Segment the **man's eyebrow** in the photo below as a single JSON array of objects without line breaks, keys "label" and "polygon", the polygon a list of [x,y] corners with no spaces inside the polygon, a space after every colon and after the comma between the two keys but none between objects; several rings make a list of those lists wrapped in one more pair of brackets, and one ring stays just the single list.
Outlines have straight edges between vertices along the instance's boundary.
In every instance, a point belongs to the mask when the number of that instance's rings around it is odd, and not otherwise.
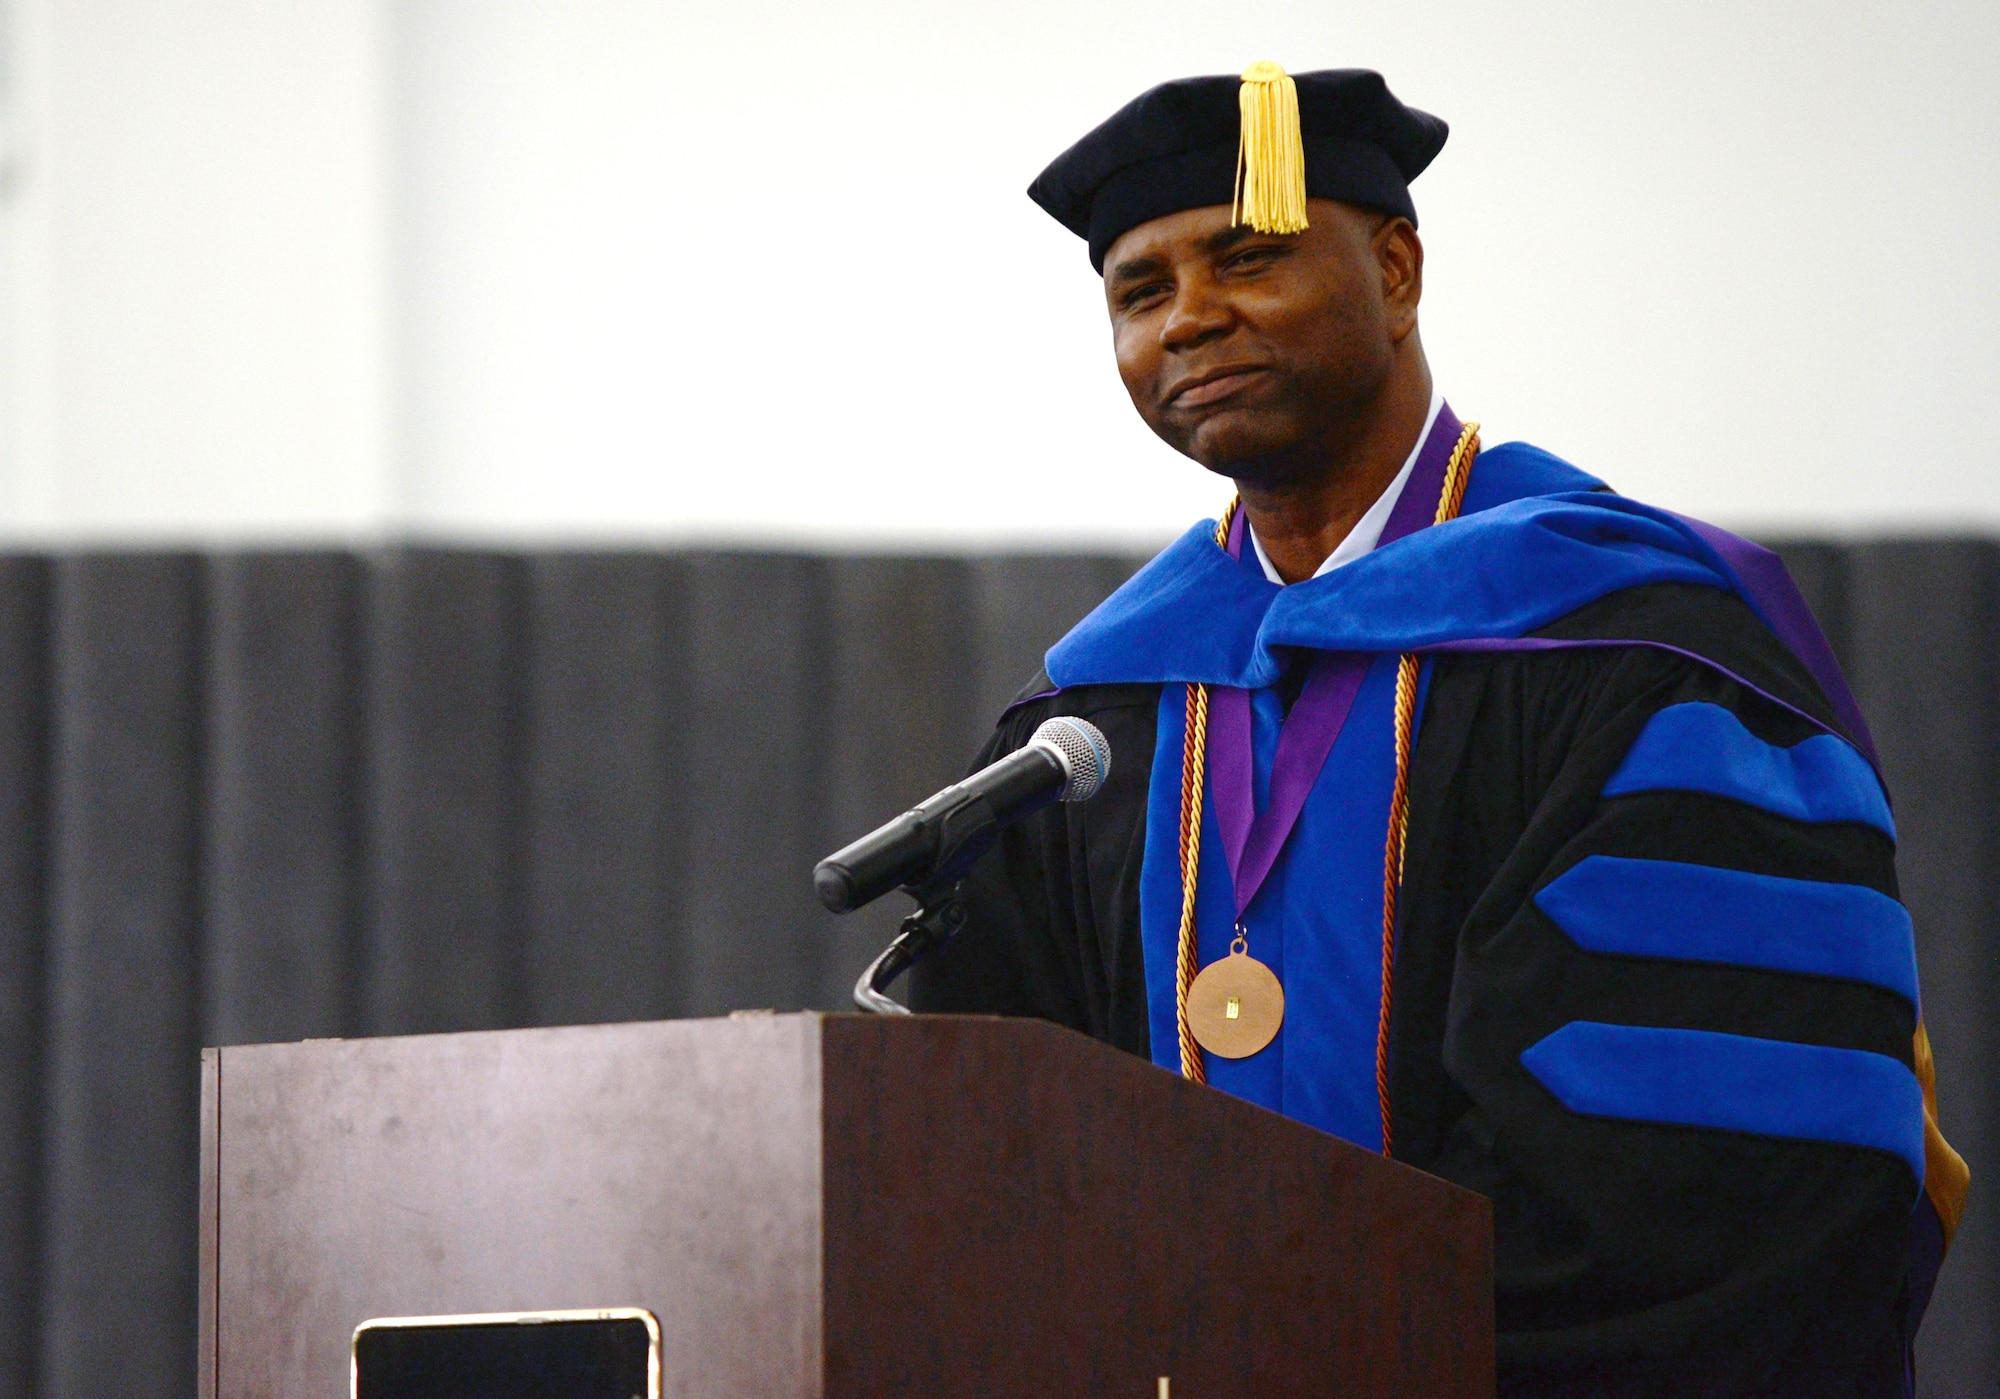
[{"label": "man's eyebrow", "polygon": [[[1107,282],[1119,282],[1138,279],[1155,275],[1167,269],[1168,261],[1165,257],[1156,254],[1137,257],[1115,264],[1107,274]],[[1221,229],[1202,238],[1199,243],[1204,253],[1212,257],[1221,255],[1245,240],[1260,236],[1255,229],[1246,224],[1238,224]]]},{"label": "man's eyebrow", "polygon": [[1158,274],[1166,268],[1167,264],[1165,259],[1156,255],[1147,255],[1126,260],[1114,265],[1107,277],[1108,281],[1117,282],[1137,279]]},{"label": "man's eyebrow", "polygon": [[1206,236],[1200,241],[1204,251],[1211,255],[1215,255],[1225,252],[1248,238],[1258,236],[1255,229],[1247,224],[1235,224]]}]

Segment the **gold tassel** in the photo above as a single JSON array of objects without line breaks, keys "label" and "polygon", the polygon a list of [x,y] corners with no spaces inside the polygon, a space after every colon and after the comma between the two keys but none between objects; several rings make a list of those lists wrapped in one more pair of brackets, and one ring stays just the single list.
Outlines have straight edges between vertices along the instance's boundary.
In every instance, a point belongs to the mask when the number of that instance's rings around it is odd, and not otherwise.
[{"label": "gold tassel", "polygon": [[1244,70],[1239,94],[1240,130],[1233,223],[1246,223],[1257,232],[1291,234],[1307,229],[1306,190],[1300,115],[1295,81],[1277,64],[1263,60]]}]

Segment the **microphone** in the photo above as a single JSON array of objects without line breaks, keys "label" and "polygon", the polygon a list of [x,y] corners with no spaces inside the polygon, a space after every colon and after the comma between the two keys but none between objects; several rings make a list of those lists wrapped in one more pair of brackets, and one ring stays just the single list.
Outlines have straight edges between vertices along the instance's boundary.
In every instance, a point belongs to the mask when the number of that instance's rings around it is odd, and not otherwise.
[{"label": "microphone", "polygon": [[1066,802],[1087,800],[1100,789],[1110,767],[1109,745],[1098,728],[1083,719],[1055,716],[1039,726],[1029,743],[820,861],[813,874],[819,902],[832,912],[845,913],[861,907],[898,887],[954,882],[993,844],[1004,829],[1059,799]]}]

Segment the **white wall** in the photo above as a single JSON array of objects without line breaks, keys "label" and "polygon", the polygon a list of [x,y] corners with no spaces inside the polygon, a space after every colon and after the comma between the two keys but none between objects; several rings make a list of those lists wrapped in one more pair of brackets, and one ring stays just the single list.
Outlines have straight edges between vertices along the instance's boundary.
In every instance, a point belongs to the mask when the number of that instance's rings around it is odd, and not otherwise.
[{"label": "white wall", "polygon": [[386,416],[388,324],[384,164],[385,34],[374,6],[351,0],[11,0],[7,41],[19,167],[6,193],[8,413],[0,504],[8,533],[33,539],[338,537],[379,528],[388,501]]},{"label": "white wall", "polygon": [[1447,393],[1495,439],[1527,436],[1649,499],[1751,528],[1971,528],[2000,526],[2000,448],[1981,420],[2000,382],[2000,8],[1985,0],[1860,4],[1418,0],[1397,7],[1046,0],[963,7],[908,0],[734,0],[728,7],[643,0],[265,0],[14,0],[30,109],[25,173],[4,215],[18,293],[8,304],[10,438],[0,509],[13,532],[250,538],[397,533],[502,539],[765,539],[903,544],[1160,539],[1216,505],[1227,489],[1149,439],[1116,386],[1095,282],[1081,248],[1021,194],[1041,163],[1150,81],[1273,57],[1289,66],[1376,65],[1403,97],[1452,121],[1453,140],[1415,189],[1430,257],[1424,333]]}]

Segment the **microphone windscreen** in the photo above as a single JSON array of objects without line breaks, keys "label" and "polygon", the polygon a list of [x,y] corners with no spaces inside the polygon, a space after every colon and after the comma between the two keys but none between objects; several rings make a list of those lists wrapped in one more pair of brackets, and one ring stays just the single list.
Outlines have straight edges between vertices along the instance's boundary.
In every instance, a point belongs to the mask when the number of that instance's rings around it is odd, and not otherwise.
[{"label": "microphone windscreen", "polygon": [[1087,800],[1097,792],[1108,775],[1111,761],[1108,741],[1096,726],[1080,718],[1059,716],[1046,720],[1035,732],[1030,742],[1052,749],[1063,762],[1069,778],[1060,800],[1067,802]]}]

